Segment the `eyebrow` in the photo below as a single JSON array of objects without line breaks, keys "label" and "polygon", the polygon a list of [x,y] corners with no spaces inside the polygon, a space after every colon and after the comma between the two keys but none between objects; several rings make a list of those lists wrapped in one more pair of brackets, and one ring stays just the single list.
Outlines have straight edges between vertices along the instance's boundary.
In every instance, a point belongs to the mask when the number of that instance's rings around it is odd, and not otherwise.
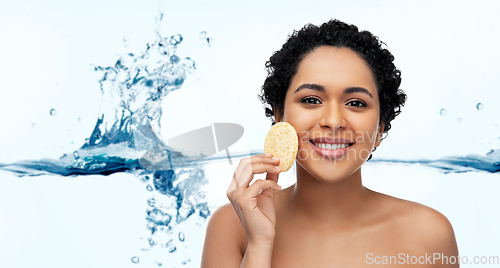
[{"label": "eyebrow", "polygon": [[[355,93],[362,93],[366,94],[372,98],[373,98],[372,94],[366,89],[362,87],[349,87],[345,89],[344,88],[343,94],[345,95]],[[296,89],[294,93],[296,93],[299,91],[303,89],[308,89],[320,91],[320,92],[324,92],[325,90],[326,89],[322,86],[317,84],[302,84]]]}]

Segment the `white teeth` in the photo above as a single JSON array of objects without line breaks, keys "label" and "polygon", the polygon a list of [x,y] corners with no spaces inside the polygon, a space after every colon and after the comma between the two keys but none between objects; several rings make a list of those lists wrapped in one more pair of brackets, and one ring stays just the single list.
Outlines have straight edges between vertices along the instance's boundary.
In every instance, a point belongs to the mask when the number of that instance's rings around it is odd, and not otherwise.
[{"label": "white teeth", "polygon": [[334,150],[345,148],[349,146],[349,144],[331,144],[317,143],[319,144],[314,143],[316,146],[323,149]]}]

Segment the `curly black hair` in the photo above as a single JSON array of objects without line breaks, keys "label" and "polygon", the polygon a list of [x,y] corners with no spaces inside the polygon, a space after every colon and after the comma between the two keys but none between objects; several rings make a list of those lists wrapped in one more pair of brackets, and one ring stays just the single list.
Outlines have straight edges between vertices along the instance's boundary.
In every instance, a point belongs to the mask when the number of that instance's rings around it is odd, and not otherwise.
[{"label": "curly black hair", "polygon": [[386,136],[391,127],[390,122],[399,114],[406,100],[406,94],[399,87],[401,83],[401,72],[393,65],[394,57],[387,49],[382,47],[385,43],[381,42],[376,36],[367,31],[359,31],[356,26],[347,24],[335,19],[322,24],[320,27],[310,24],[305,25],[301,30],[293,32],[281,49],[275,52],[266,63],[267,75],[259,98],[265,106],[265,115],[271,118],[273,124],[275,123],[274,116],[275,108],[278,113],[283,113],[285,98],[292,79],[296,73],[300,61],[309,53],[321,46],[345,47],[352,50],[368,63],[374,75],[377,85],[380,107],[380,122],[384,124],[384,132]]}]

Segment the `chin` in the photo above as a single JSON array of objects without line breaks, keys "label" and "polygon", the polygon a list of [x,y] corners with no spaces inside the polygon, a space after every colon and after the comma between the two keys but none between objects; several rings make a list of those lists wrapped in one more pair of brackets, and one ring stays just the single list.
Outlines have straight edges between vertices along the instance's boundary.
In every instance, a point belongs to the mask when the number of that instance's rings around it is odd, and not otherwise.
[{"label": "chin", "polygon": [[[297,160],[297,173],[302,173],[307,174],[322,183],[329,184],[333,184],[341,182],[345,180],[357,172],[360,172],[361,166],[348,168],[348,166],[335,163],[331,163],[325,166],[324,163],[302,163]],[[326,160],[329,161],[335,161],[333,160]]]}]

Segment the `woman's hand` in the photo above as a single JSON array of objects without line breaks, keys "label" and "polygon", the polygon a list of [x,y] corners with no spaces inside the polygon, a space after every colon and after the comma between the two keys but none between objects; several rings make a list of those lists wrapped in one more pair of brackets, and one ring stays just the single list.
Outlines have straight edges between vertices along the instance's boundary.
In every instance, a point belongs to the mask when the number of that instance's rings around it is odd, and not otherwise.
[{"label": "woman's hand", "polygon": [[[275,191],[281,190],[281,186],[276,185],[280,171],[278,165],[279,159],[271,156],[271,154],[261,154],[250,157],[241,160],[233,176],[233,179],[227,191],[227,195],[239,218],[246,232],[249,246],[251,244],[273,245],[275,235],[275,229],[276,217],[274,203],[274,197]],[[256,180],[251,186],[250,184],[255,174],[259,174],[267,172],[266,180]]]}]

